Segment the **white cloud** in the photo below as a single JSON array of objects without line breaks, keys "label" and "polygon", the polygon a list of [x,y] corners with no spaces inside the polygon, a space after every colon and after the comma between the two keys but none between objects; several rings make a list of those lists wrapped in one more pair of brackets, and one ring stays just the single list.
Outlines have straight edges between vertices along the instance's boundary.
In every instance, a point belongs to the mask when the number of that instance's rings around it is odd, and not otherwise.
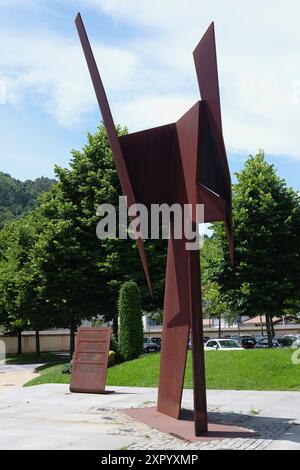
[{"label": "white cloud", "polygon": [[151,95],[142,97],[129,101],[124,100],[114,103],[114,109],[116,109],[116,122],[120,122],[124,125],[130,121],[130,131],[138,131],[150,127],[155,127],[173,122],[181,117],[194,103],[193,99],[188,97],[164,96]]},{"label": "white cloud", "polygon": [[[192,51],[211,20],[215,20],[216,28],[225,140],[231,149],[244,149],[249,152],[261,147],[265,148],[266,152],[276,154],[290,154],[300,159],[300,141],[298,137],[300,118],[299,82],[300,78],[300,37],[299,28],[300,6],[298,0],[288,0],[284,2],[277,0],[250,0],[242,2],[238,0],[187,0],[183,2],[179,0],[126,0],[121,2],[113,0],[88,0],[90,4],[119,22],[121,29],[122,21],[147,28],[147,35],[137,44],[127,45],[139,55],[153,61],[153,74],[159,83],[160,73],[168,67],[173,76],[170,87],[182,94],[181,101],[189,94],[182,84],[187,83],[191,92],[196,96],[195,89],[192,80],[196,81],[191,55]],[[155,100],[158,107],[147,114],[147,122],[153,119],[164,110],[164,99],[158,99],[167,92],[158,86]],[[148,28],[152,28],[153,34],[149,35]],[[152,88],[150,95],[155,95]],[[144,103],[144,96],[139,103]]]},{"label": "white cloud", "polygon": [[[262,147],[269,154],[289,154],[300,160],[299,124],[300,120],[300,35],[299,30],[300,4],[298,0],[246,0],[242,2],[238,0],[147,0],[65,0],[63,4],[84,10],[83,17],[87,19],[96,11],[106,15],[115,23],[113,30],[121,33],[114,38],[115,47],[104,46],[101,28],[101,16],[99,15],[99,36],[91,40],[116,121],[126,125],[132,130],[145,128],[176,120],[199,96],[192,56],[192,51],[211,21],[215,19],[225,139],[229,149],[253,152]],[[2,29],[0,33],[0,76],[7,81],[7,100],[16,107],[29,100],[28,96],[37,101],[63,125],[73,125],[86,113],[96,109],[96,102],[79,42],[74,29],[74,39],[70,40],[53,33],[36,31],[24,34],[21,30],[7,32]],[[132,35],[123,35],[123,25],[132,25]],[[22,0],[13,0],[13,4],[26,5]],[[0,5],[7,4],[6,0],[0,0]],[[31,5],[36,1],[31,0],[27,3]]]},{"label": "white cloud", "polygon": [[[71,126],[78,121],[83,114],[90,111],[96,107],[94,94],[79,41],[75,36],[74,41],[48,33],[29,34],[25,33],[16,33],[12,35],[7,31],[0,30],[0,79],[5,85],[7,103],[18,107],[30,105],[30,100],[41,104],[46,111],[51,114],[64,126]],[[96,43],[94,47],[95,57],[103,69],[103,77],[108,85],[108,91],[112,94],[116,93],[131,79],[136,67],[136,61],[133,53],[125,50],[100,45]],[[11,37],[8,42],[6,37]]]}]

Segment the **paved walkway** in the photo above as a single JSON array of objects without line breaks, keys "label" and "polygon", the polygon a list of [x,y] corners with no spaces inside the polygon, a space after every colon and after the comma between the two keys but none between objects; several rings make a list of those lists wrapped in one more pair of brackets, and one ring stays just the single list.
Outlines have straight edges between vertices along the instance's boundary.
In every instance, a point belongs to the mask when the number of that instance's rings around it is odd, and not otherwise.
[{"label": "paved walkway", "polygon": [[[133,420],[117,410],[125,408],[155,405],[157,389],[114,387],[115,393],[106,395],[70,394],[67,385],[49,384],[33,387],[10,390],[0,389],[0,449],[122,449],[126,448],[131,449],[229,449],[300,449],[300,392],[284,392],[208,391],[210,419],[220,422],[230,422],[236,426],[245,427],[255,430],[258,434],[255,438],[237,439],[191,444],[172,436],[159,432]],[[183,406],[189,409],[192,405],[192,390],[185,390],[183,398]]]},{"label": "paved walkway", "polygon": [[43,364],[34,364],[14,365],[0,364],[0,389],[10,389],[23,386],[27,382],[40,374],[36,373],[36,368],[41,366]]}]

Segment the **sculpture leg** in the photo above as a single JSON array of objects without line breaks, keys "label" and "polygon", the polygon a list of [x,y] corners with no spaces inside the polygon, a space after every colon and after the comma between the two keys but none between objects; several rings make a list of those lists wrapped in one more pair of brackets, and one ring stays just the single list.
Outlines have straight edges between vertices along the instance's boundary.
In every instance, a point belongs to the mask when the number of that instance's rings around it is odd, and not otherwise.
[{"label": "sculpture leg", "polygon": [[204,358],[202,312],[201,303],[200,268],[199,251],[186,251],[185,247],[186,243],[185,239],[175,241],[172,228],[168,248],[168,254],[165,293],[162,346],[160,366],[160,375],[157,411],[179,419],[180,415],[188,342],[190,331],[192,336],[192,353],[194,404],[195,434],[198,435],[207,432],[207,413]]},{"label": "sculpture leg", "polygon": [[201,279],[199,253],[198,251],[189,251],[189,276],[190,294],[191,316],[192,355],[193,368],[193,382],[194,404],[195,435],[198,436],[208,431],[207,410],[206,388],[205,377],[204,342],[203,339],[203,319],[202,312],[201,289]]},{"label": "sculpture leg", "polygon": [[175,240],[173,237],[173,231],[171,227],[171,234],[168,245],[168,252],[165,291],[163,325],[162,344],[160,364],[160,375],[157,411],[179,419],[180,414],[182,394],[190,328],[190,309],[189,290],[188,286],[189,280],[189,263],[184,240]]}]

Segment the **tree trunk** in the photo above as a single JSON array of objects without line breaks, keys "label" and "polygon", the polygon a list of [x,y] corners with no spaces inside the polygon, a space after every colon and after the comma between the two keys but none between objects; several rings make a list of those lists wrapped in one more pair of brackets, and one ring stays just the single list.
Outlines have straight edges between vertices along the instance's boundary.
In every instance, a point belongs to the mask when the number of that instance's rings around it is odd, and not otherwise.
[{"label": "tree trunk", "polygon": [[260,321],[261,331],[261,335],[264,336],[263,322],[262,315],[260,315]]},{"label": "tree trunk", "polygon": [[40,337],[39,330],[37,330],[35,331],[35,335],[36,351],[36,357],[40,357]]},{"label": "tree trunk", "polygon": [[273,348],[273,340],[272,327],[272,323],[271,316],[270,314],[266,314],[266,323],[268,339],[268,344],[269,348]]},{"label": "tree trunk", "polygon": [[219,318],[219,322],[218,333],[218,337],[221,338],[222,333],[221,324],[222,318],[220,313]]},{"label": "tree trunk", "polygon": [[73,320],[70,325],[70,360],[74,359],[73,358],[73,356],[75,349],[75,338],[76,328],[76,324]]},{"label": "tree trunk", "polygon": [[274,317],[270,317],[271,324],[272,336],[273,340],[275,337],[275,332],[273,318]]},{"label": "tree trunk", "polygon": [[21,355],[22,353],[22,331],[23,330],[19,329],[17,331],[17,355]]},{"label": "tree trunk", "polygon": [[118,316],[115,316],[113,319],[113,334],[117,341],[118,337]]}]

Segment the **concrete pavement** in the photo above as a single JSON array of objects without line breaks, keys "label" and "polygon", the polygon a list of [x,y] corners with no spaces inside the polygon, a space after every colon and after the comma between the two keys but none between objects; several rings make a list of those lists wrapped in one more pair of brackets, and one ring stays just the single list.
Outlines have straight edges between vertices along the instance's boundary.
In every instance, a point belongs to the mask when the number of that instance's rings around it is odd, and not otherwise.
[{"label": "concrete pavement", "polygon": [[43,364],[31,364],[17,365],[1,364],[0,362],[0,390],[4,388],[5,389],[10,389],[20,387],[32,379],[39,375],[35,369]]},{"label": "concrete pavement", "polygon": [[[11,390],[0,389],[0,449],[120,449],[124,448],[135,449],[156,449],[235,448],[246,449],[300,449],[300,392],[208,391],[210,418],[219,422],[226,421],[235,425],[255,430],[258,434],[256,438],[248,440],[234,439],[195,445],[179,440],[174,436],[161,433],[129,418],[118,410],[131,407],[154,406],[156,401],[157,389],[151,389],[120,387],[111,387],[116,393],[105,395],[71,394],[65,384],[49,384],[26,388],[18,388]],[[192,408],[192,390],[184,390],[183,407]]]}]

